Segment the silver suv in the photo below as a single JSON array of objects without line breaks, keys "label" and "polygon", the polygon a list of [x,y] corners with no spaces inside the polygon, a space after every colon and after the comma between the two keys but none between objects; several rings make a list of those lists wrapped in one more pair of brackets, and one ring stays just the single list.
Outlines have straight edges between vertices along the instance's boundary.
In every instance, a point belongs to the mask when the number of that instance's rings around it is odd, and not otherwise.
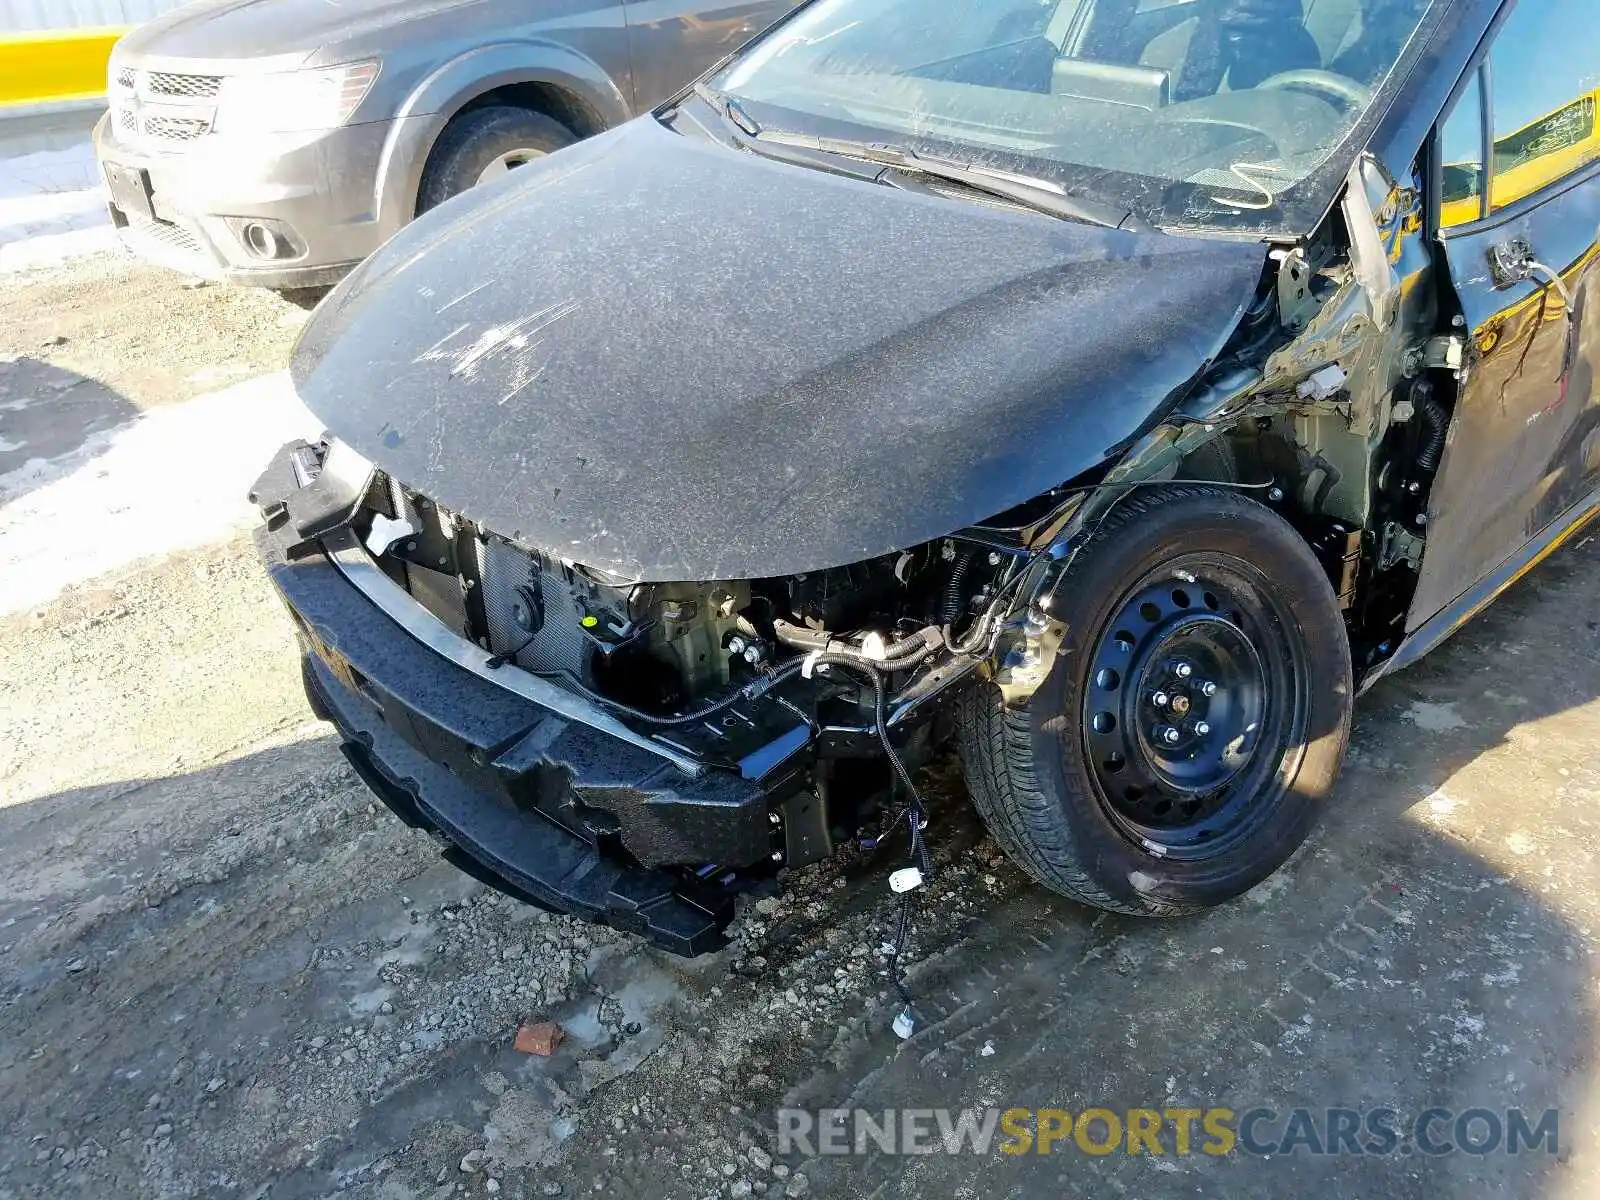
[{"label": "silver suv", "polygon": [[331,284],[419,213],[484,180],[624,121],[663,100],[793,6],[794,0],[345,0],[201,0],[143,26],[117,44],[109,69],[109,111],[95,129],[95,143],[109,189],[112,219],[133,254],[194,275],[285,289]]}]

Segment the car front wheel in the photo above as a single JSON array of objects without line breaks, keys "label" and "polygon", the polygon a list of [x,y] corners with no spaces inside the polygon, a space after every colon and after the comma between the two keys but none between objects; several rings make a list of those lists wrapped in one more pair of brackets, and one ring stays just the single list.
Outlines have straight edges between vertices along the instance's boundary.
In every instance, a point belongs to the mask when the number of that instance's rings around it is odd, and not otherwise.
[{"label": "car front wheel", "polygon": [[1179,915],[1230,900],[1265,879],[1306,839],[1334,782],[1348,739],[1354,691],[1351,658],[1342,614],[1325,572],[1302,538],[1276,513],[1226,487],[1168,485],[1138,491],[1120,501],[1076,554],[1056,589],[1050,612],[1065,628],[1053,668],[1027,703],[1009,707],[993,683],[973,688],[962,700],[959,741],[969,789],[996,839],[1019,864],[1052,890],[1097,907],[1130,914]]}]

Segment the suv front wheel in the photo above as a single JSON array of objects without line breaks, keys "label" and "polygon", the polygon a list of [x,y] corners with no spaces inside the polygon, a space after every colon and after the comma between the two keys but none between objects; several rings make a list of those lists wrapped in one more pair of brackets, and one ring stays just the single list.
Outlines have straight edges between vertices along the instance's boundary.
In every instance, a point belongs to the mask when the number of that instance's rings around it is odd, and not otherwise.
[{"label": "suv front wheel", "polygon": [[578,136],[561,123],[544,114],[512,106],[495,105],[472,109],[455,117],[440,134],[424,170],[417,205],[418,215],[481,183],[488,183],[509,171],[579,141]]}]

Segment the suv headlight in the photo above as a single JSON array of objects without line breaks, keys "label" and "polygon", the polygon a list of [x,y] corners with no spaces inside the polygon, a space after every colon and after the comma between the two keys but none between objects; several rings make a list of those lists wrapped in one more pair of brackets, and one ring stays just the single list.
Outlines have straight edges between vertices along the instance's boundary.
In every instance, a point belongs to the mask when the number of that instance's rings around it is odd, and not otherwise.
[{"label": "suv headlight", "polygon": [[259,133],[287,133],[331,130],[344,125],[355,112],[379,75],[380,63],[374,60],[321,68],[270,74],[228,76],[223,82],[213,129],[220,134]]}]

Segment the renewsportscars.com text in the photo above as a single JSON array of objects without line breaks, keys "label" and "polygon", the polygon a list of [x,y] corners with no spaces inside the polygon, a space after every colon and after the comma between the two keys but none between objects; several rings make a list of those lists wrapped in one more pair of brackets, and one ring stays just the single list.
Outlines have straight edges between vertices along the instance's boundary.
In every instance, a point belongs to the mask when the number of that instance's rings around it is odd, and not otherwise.
[{"label": "renewsportscars.com text", "polygon": [[1055,1153],[1203,1156],[1409,1156],[1557,1154],[1559,1145],[1559,1110],[1429,1108],[1412,1114],[1388,1107],[1293,1109],[1165,1106],[1161,1108],[1030,1108],[938,1109],[782,1109],[777,1111],[777,1147],[780,1155],[829,1156],[895,1154],[1045,1155]]}]

